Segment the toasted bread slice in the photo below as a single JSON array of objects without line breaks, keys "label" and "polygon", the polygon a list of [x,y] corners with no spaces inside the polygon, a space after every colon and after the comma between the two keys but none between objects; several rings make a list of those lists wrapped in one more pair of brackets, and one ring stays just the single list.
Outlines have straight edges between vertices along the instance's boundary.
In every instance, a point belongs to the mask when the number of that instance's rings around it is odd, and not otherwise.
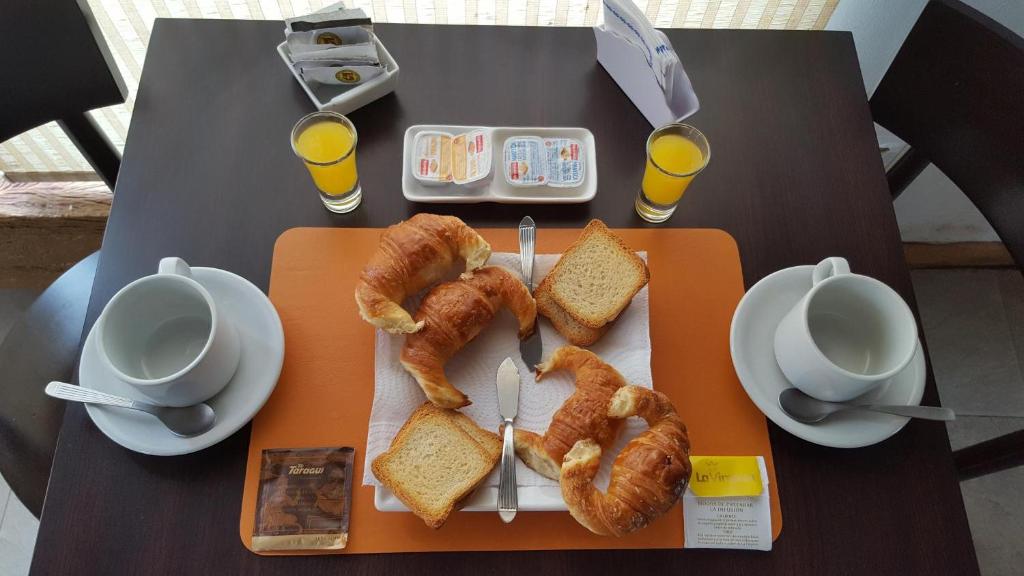
[{"label": "toasted bread slice", "polygon": [[415,411],[396,436],[388,450],[375,458],[372,464],[372,471],[379,481],[388,488],[414,513],[430,527],[439,528],[461,501],[474,490],[481,481],[486,478],[500,457],[500,451],[495,455],[465,429],[466,423],[460,423],[454,412],[441,410],[428,403]]},{"label": "toasted bread slice", "polygon": [[628,246],[599,220],[592,220],[577,239],[562,256],[550,275],[550,297],[578,323],[587,327],[597,329],[614,320],[629,304],[637,292],[647,284],[650,275],[645,262]]},{"label": "toasted bread slice", "polygon": [[449,417],[467,433],[490,455],[496,459],[500,458],[502,451],[502,440],[498,435],[482,428],[472,419],[463,413],[456,410],[451,410],[438,407],[432,404],[421,406],[421,409],[427,410],[432,410],[444,414]]},{"label": "toasted bread slice", "polygon": [[550,291],[550,273],[536,289],[534,293],[538,312],[548,318],[556,330],[575,346],[588,346],[598,341],[610,327],[610,323],[596,329],[585,326],[576,321],[551,298]]}]

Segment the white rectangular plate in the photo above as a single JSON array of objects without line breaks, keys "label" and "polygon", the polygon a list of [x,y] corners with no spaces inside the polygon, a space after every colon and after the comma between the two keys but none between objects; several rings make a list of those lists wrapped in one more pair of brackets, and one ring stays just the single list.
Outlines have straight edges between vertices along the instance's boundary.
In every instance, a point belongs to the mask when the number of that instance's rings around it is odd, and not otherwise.
[{"label": "white rectangular plate", "polygon": [[[563,511],[567,510],[559,488],[552,486],[519,486],[518,491],[518,502],[520,511]],[[478,489],[467,501],[461,511],[486,512],[496,512],[498,487],[494,486],[486,486]],[[382,486],[375,486],[375,506],[378,511],[389,512],[408,512],[408,508],[387,488]]]},{"label": "white rectangular plate", "polygon": [[[593,134],[585,128],[561,127],[493,127],[438,125],[413,125],[406,130],[403,151],[402,187],[404,196],[407,200],[428,203],[477,203],[488,202],[522,204],[552,204],[589,202],[597,193],[597,171],[596,144]],[[456,134],[475,129],[490,130],[492,146],[492,181],[480,187],[471,187],[452,184],[436,186],[426,186],[413,176],[411,164],[412,144],[416,134],[423,131],[441,131]],[[585,177],[580,185],[566,188],[547,186],[515,187],[506,182],[503,171],[503,149],[506,139],[517,136],[566,137],[579,140],[586,149],[585,164]]]}]

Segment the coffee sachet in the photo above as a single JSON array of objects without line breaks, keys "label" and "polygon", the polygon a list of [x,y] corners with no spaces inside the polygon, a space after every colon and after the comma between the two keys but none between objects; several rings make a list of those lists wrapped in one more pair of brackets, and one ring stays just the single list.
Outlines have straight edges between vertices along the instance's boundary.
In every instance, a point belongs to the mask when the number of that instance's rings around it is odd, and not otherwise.
[{"label": "coffee sachet", "polygon": [[333,10],[321,11],[303,16],[286,19],[286,32],[299,32],[344,26],[358,26],[362,25],[371,26],[372,22],[362,9],[358,8],[349,9],[340,8]]},{"label": "coffee sachet", "polygon": [[301,77],[308,83],[316,83],[335,86],[355,86],[367,82],[383,73],[381,67],[348,65],[337,66],[329,62],[319,65],[303,63],[299,67]]},{"label": "coffee sachet", "polygon": [[293,54],[320,49],[325,49],[333,47],[372,44],[374,40],[371,28],[367,26],[347,26],[322,29],[300,32],[286,32],[286,39],[289,49]]},{"label": "coffee sachet", "polygon": [[269,449],[263,451],[252,548],[256,551],[289,550],[330,550],[346,548],[348,537],[354,450],[351,446],[301,449]]}]

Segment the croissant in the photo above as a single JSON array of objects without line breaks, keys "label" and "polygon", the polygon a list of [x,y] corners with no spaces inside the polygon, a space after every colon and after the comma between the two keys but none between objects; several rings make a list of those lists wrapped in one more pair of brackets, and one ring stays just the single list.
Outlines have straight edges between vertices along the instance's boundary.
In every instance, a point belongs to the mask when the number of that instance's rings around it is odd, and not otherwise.
[{"label": "croissant", "polygon": [[607,416],[608,403],[615,391],[626,385],[624,378],[612,367],[604,362],[595,353],[573,346],[565,346],[560,348],[545,362],[537,366],[537,380],[558,369],[569,369],[575,376],[575,391],[553,415],[547,431],[543,436],[518,428],[514,430],[515,452],[523,462],[539,473],[552,479],[558,480],[563,457],[577,441],[587,438],[594,438],[600,446],[607,448],[613,443],[622,425],[621,420],[610,420]]},{"label": "croissant", "polygon": [[628,385],[615,393],[608,407],[608,417],[621,420],[633,415],[642,417],[651,427],[628,443],[614,461],[607,493],[598,492],[592,482],[598,470],[602,447],[592,439],[581,440],[566,454],[561,470],[560,484],[563,497],[571,515],[581,524],[596,534],[621,536],[644,527],[671,508],[685,489],[691,473],[689,454],[690,445],[685,425],[667,397],[663,393]]},{"label": "croissant", "polygon": [[364,320],[391,333],[409,333],[418,331],[421,327],[401,305],[406,297],[440,280],[448,273],[457,257],[464,258],[467,271],[481,267],[490,256],[491,250],[487,242],[457,217],[421,213],[386,230],[381,238],[379,246],[362,271],[355,290],[355,296],[360,314]]},{"label": "croissant", "polygon": [[468,397],[450,384],[444,373],[444,364],[478,334],[491,321],[502,306],[508,307],[517,318],[519,325],[519,337],[523,338],[532,332],[536,319],[536,304],[525,285],[517,276],[498,266],[487,266],[461,275],[458,280],[438,285],[425,296],[415,316],[416,322],[423,325],[422,331],[407,335],[401,354],[401,363],[416,380],[430,401],[439,407],[455,409],[470,404]]}]

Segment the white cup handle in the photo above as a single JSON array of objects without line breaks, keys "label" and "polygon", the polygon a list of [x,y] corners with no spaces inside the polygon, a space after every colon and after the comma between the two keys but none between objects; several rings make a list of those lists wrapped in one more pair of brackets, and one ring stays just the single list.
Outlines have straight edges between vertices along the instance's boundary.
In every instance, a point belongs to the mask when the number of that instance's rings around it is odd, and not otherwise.
[{"label": "white cup handle", "polygon": [[183,259],[176,257],[165,257],[160,260],[158,268],[158,274],[171,274],[183,276],[188,278],[192,278],[192,272],[190,267]]},{"label": "white cup handle", "polygon": [[814,267],[812,275],[812,285],[815,285],[824,280],[833,276],[850,273],[850,268],[847,260],[841,257],[830,257],[821,261]]}]

